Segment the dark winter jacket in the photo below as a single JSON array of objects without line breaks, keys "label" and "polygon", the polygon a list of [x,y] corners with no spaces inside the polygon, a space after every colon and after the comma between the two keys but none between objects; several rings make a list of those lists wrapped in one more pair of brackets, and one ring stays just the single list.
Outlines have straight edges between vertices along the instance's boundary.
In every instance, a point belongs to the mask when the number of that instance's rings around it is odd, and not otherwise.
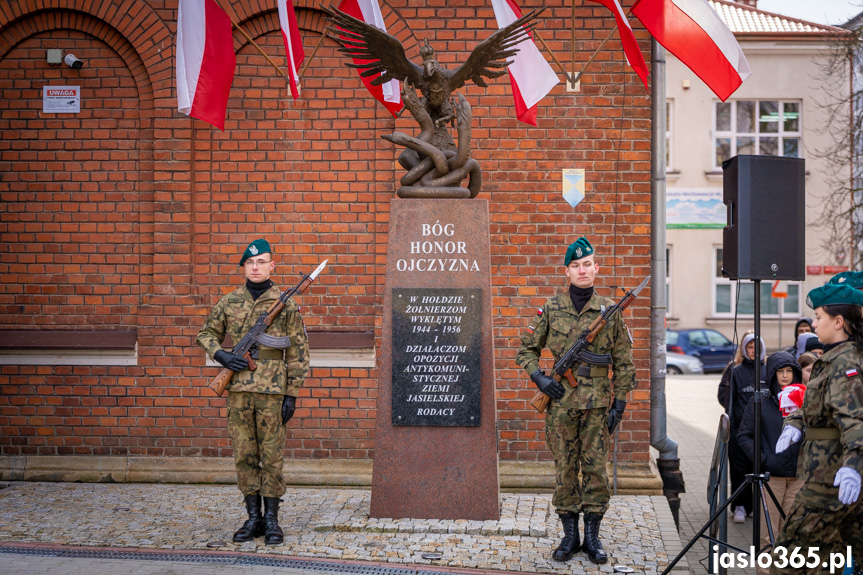
[{"label": "dark winter jacket", "polygon": [[[792,354],[783,351],[772,354],[767,360],[768,388],[761,391],[764,398],[761,404],[761,414],[760,469],[778,477],[792,477],[796,476],[798,458],[801,442],[796,443],[783,453],[776,454],[775,445],[782,431],[784,419],[780,413],[778,394],[780,390],[775,372],[784,367],[792,367],[794,374],[793,381],[798,383],[802,380],[800,368]],[[741,419],[737,440],[741,448],[751,460],[754,456],[755,422],[754,424],[755,402],[750,400]]]},{"label": "dark winter jacket", "polygon": [[[747,405],[752,398],[755,387],[755,366],[754,361],[744,357],[743,361],[732,369],[729,387],[729,398],[727,402],[730,421],[731,433],[736,436]],[[766,367],[762,361],[761,368],[762,382],[766,374]]]}]

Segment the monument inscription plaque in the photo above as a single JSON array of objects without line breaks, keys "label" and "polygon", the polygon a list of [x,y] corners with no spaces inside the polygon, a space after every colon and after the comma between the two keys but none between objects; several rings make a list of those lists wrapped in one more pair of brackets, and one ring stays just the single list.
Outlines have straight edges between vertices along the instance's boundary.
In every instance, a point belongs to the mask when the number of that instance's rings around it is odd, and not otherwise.
[{"label": "monument inscription plaque", "polygon": [[482,289],[451,289],[429,288],[404,289],[394,288],[392,295],[392,421],[393,425],[458,426],[480,426],[481,346],[480,318],[482,297]]}]

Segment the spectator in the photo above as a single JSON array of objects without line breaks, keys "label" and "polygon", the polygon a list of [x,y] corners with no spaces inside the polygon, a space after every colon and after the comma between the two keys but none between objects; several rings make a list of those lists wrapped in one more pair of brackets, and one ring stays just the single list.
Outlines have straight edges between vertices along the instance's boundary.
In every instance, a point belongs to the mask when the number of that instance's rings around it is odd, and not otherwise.
[{"label": "spectator", "polygon": [[802,375],[802,384],[808,384],[814,363],[819,359],[814,355],[810,353],[804,353],[797,359],[800,366]]},{"label": "spectator", "polygon": [[[796,444],[781,454],[776,455],[775,446],[782,431],[784,418],[781,412],[780,395],[783,389],[788,389],[798,384],[802,378],[801,371],[792,354],[783,351],[772,354],[767,360],[767,372],[768,388],[763,391],[765,398],[761,404],[760,471],[770,473],[769,486],[785,514],[789,512],[795,496],[804,483],[801,479],[795,478],[800,445]],[[754,458],[755,447],[754,428],[754,401],[750,401],[745,410],[737,437],[740,446],[750,459]],[[779,534],[782,524],[782,519],[778,509],[765,490],[765,496],[774,537]],[[762,512],[761,521],[760,541],[762,548],[770,543],[766,518]],[[764,575],[769,572],[767,568],[758,567],[756,571],[758,575]]]},{"label": "spectator", "polygon": [[[744,349],[743,348],[743,342],[741,341],[734,356],[724,369],[721,376],[717,397],[719,402],[727,412],[729,407],[728,402],[729,389],[731,373],[734,366],[738,365],[742,362]],[[748,330],[743,333],[743,337],[754,334],[753,330]]]},{"label": "spectator", "polygon": [[801,317],[796,322],[794,330],[794,341],[792,345],[784,350],[796,357],[796,351],[797,341],[800,335],[804,333],[813,333],[812,324],[812,320],[807,317]]},{"label": "spectator", "polygon": [[[752,461],[741,448],[738,442],[737,437],[745,409],[753,395],[755,387],[755,336],[747,333],[742,341],[743,356],[741,362],[732,369],[729,383],[724,393],[720,390],[720,402],[724,405],[730,420],[730,437],[728,446],[729,456],[729,474],[732,494],[744,483],[745,475],[752,472]],[[752,511],[752,486],[748,486],[735,498],[730,507],[733,511],[733,522],[742,524]],[[760,375],[763,382],[766,370],[763,362],[766,354],[763,339],[760,343],[761,370]]]},{"label": "spectator", "polygon": [[797,345],[795,355],[796,358],[799,358],[799,356],[806,352],[806,344],[809,339],[815,339],[817,342],[817,336],[813,333],[803,333],[797,340]]},{"label": "spectator", "polygon": [[819,358],[823,355],[825,346],[816,338],[808,338],[805,343],[805,353],[810,353],[817,358]]}]

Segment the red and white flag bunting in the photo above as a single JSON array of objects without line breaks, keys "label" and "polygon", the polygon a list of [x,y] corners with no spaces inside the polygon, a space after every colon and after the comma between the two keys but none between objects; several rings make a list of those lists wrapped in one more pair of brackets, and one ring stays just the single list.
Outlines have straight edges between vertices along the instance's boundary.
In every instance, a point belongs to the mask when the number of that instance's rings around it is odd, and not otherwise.
[{"label": "red and white flag bunting", "polygon": [[709,87],[723,102],[752,74],[742,50],[733,34],[705,0],[637,0],[631,10],[658,42],[674,55],[706,83]]},{"label": "red and white flag bunting", "polygon": [[207,122],[223,131],[228,101],[236,64],[230,19],[214,0],[179,0],[177,36],[176,63],[178,106],[179,111],[187,115]]},{"label": "red and white flag bunting", "polygon": [[[531,38],[526,38],[517,45],[518,53],[511,59],[511,63],[508,67],[518,120],[536,127],[537,123],[537,104],[543,98],[559,83],[559,79],[541,53]],[[514,0],[491,0],[497,23],[499,28],[504,28],[521,17],[522,12]]]},{"label": "red and white flag bunting", "polygon": [[[342,0],[338,9],[385,32],[386,28],[377,0]],[[378,86],[374,86],[370,83],[381,75],[377,74],[369,77],[361,77],[361,80],[371,94],[389,110],[395,118],[403,107],[400,96],[400,88],[399,81],[395,79]],[[354,63],[362,64],[365,60],[353,58]],[[358,69],[358,73],[364,70]]]},{"label": "red and white flag bunting", "polygon": [[304,60],[304,52],[300,33],[292,0],[278,0],[278,11],[282,35],[285,46],[289,70],[290,90],[295,101],[300,96],[300,85],[299,70]]},{"label": "red and white flag bunting", "polygon": [[625,56],[629,65],[642,81],[646,89],[647,87],[648,69],[644,59],[643,55],[626,16],[621,6],[617,0],[591,0],[601,4],[611,10],[615,18]]}]

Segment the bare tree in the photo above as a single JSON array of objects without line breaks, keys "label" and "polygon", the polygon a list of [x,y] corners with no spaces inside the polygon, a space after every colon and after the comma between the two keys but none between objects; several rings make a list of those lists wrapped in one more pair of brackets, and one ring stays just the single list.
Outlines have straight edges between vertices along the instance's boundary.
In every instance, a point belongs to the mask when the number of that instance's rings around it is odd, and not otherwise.
[{"label": "bare tree", "polygon": [[819,221],[814,225],[827,231],[821,247],[840,260],[843,253],[852,269],[863,269],[863,37],[863,17],[859,17],[845,25],[850,28],[846,34],[837,35],[831,42],[827,55],[822,61],[817,79],[822,84],[825,100],[817,104],[827,114],[827,121],[819,129],[829,136],[830,142],[825,148],[815,150],[814,155],[824,160],[826,167],[826,181],[831,192],[822,198],[817,206],[809,206],[819,210]]}]

